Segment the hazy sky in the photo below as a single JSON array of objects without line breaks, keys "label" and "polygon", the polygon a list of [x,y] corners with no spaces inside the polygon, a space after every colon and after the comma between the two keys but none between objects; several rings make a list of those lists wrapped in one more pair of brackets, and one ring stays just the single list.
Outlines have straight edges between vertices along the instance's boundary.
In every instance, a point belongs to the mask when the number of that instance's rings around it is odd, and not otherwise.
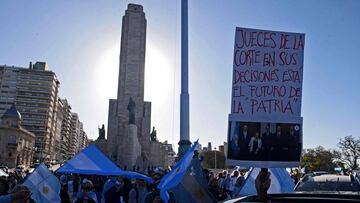
[{"label": "hazy sky", "polygon": [[[190,117],[191,141],[198,139],[204,146],[209,140],[216,146],[222,144],[226,139],[228,113],[230,112],[231,87],[234,38],[236,26],[279,31],[297,32],[306,33],[302,115],[304,119],[304,147],[313,147],[319,145],[334,148],[339,138],[351,134],[358,137],[360,130],[360,79],[359,56],[360,38],[360,1],[291,1],[287,1],[189,0],[189,21]],[[56,73],[60,81],[60,96],[69,100],[74,112],[78,113],[89,137],[94,139],[98,136],[97,127],[103,123],[107,126],[108,104],[109,98],[116,98],[120,45],[121,19],[129,2],[143,4],[147,20],[147,33],[145,91],[145,100],[152,101],[152,125],[156,126],[159,140],[168,140],[176,145],[179,139],[180,51],[180,1],[170,0],[124,1],[117,0],[109,1],[93,0],[53,1],[1,0],[0,5],[0,64],[14,65],[27,67],[30,61],[46,61],[50,69]]]}]

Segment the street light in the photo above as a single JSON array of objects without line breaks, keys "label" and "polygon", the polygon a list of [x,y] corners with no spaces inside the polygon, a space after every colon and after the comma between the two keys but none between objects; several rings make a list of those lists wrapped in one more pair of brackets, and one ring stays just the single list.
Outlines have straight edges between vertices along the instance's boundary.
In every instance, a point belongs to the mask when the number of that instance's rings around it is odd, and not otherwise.
[{"label": "street light", "polygon": [[215,165],[214,163],[215,166],[215,170],[217,168],[216,161],[216,147],[214,148],[215,158]]}]

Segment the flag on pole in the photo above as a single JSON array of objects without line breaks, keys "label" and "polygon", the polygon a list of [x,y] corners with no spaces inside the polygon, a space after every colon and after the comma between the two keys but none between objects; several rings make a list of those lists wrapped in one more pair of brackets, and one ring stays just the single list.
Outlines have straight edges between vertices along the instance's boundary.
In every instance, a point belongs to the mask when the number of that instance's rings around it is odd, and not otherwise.
[{"label": "flag on pole", "polygon": [[[270,180],[271,178],[271,184],[268,193],[281,193],[292,192],[294,189],[294,183],[290,175],[286,170],[285,168],[269,168],[269,172],[271,173]],[[240,191],[240,195],[242,196],[251,195],[255,195],[257,194],[255,184],[255,180],[261,169],[259,168],[251,168],[247,175],[246,179]]]},{"label": "flag on pole", "polygon": [[50,171],[48,169],[42,162],[33,172],[34,173],[30,174],[24,182],[23,185],[28,187],[32,193],[31,199],[32,198],[35,202],[48,203],[60,203],[61,201],[59,194],[60,192],[61,186],[56,176]]},{"label": "flag on pole", "polygon": [[168,202],[170,197],[168,191],[169,190],[173,188],[180,183],[183,177],[188,170],[190,166],[198,141],[196,141],[192,146],[185,154],[181,159],[181,160],[177,162],[171,171],[164,176],[158,186],[158,189],[160,189],[160,196],[163,201],[167,203]]},{"label": "flag on pole", "polygon": [[168,174],[163,177],[158,187],[160,190],[160,196],[163,201],[167,203],[170,199],[170,194],[171,192],[178,203],[185,203],[189,202],[200,203],[204,202],[209,203],[215,202],[215,199],[211,195],[207,187],[207,183],[199,160],[197,156],[194,156],[194,152],[199,141],[196,141],[193,145],[182,158],[173,168]]}]

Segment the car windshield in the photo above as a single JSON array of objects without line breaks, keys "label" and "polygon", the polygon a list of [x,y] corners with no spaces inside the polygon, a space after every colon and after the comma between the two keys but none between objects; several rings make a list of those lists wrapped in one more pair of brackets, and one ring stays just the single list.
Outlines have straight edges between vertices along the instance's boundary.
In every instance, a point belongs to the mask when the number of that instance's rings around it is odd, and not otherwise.
[{"label": "car windshield", "polygon": [[359,183],[354,181],[350,182],[334,182],[330,181],[324,182],[318,182],[306,181],[308,182],[303,182],[299,184],[299,185],[296,189],[296,191],[305,191],[309,192],[320,191],[341,191],[356,192],[360,191],[360,187]]}]

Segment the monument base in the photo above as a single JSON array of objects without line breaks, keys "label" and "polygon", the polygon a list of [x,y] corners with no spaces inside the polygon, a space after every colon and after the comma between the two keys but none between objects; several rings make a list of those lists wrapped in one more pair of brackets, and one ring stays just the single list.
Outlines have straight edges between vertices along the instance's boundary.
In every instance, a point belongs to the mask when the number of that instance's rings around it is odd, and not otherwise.
[{"label": "monument base", "polygon": [[[123,147],[121,151],[118,151],[118,155],[118,159],[122,161],[127,160],[125,161],[129,164],[125,166],[128,168],[126,169],[133,169],[131,168],[137,165],[138,158],[141,157],[141,146],[138,138],[137,131],[137,126],[133,124],[129,124],[127,127],[128,132],[125,139],[127,141],[125,149]],[[121,156],[120,158],[119,156],[120,154]]]},{"label": "monument base", "polygon": [[178,157],[179,159],[187,152],[191,145],[191,142],[188,140],[180,140],[179,144],[178,142],[179,146]]}]

